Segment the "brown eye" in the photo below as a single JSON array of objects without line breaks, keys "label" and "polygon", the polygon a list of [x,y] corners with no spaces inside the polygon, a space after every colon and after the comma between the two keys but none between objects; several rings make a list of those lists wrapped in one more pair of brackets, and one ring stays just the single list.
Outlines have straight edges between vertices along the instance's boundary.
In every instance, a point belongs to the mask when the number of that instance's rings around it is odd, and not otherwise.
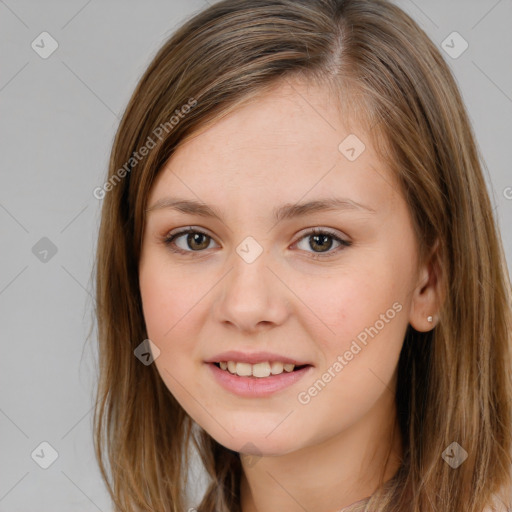
[{"label": "brown eye", "polygon": [[[309,241],[301,249],[307,252],[312,252],[312,257],[317,258],[328,257],[337,253],[338,253],[341,247],[349,247],[352,243],[342,239],[333,233],[326,230],[314,229],[304,235],[296,244],[297,246],[304,241]],[[334,250],[330,250],[334,244],[338,244]]]},{"label": "brown eye", "polygon": [[189,228],[168,236],[163,242],[174,252],[183,253],[200,252],[208,248],[213,239],[208,235],[198,230]]}]

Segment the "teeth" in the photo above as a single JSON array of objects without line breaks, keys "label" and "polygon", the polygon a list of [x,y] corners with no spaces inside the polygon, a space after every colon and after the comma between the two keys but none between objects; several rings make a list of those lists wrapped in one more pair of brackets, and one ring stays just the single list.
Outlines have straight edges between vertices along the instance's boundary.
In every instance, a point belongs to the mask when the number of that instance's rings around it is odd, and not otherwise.
[{"label": "teeth", "polygon": [[229,371],[232,374],[236,374],[240,376],[252,376],[258,378],[262,378],[283,373],[283,371],[288,373],[293,371],[296,365],[292,364],[279,362],[263,362],[254,364],[230,361],[219,363],[221,369]]},{"label": "teeth", "polygon": [[236,362],[236,371],[237,375],[242,376],[251,376],[252,374],[252,365],[248,363],[242,363],[238,362],[237,364]]},{"label": "teeth", "polygon": [[283,372],[283,367],[284,367],[283,363],[279,362],[273,362],[270,364],[271,372],[274,375],[279,374]]},{"label": "teeth", "polygon": [[259,363],[252,365],[252,375],[255,377],[268,377],[271,373],[271,368],[269,363],[267,362],[261,362],[263,363]]}]

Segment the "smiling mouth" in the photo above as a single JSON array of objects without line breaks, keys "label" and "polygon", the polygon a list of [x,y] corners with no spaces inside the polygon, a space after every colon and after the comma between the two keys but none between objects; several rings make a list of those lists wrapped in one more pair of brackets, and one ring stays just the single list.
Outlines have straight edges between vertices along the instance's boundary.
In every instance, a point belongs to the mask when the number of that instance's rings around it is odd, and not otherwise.
[{"label": "smiling mouth", "polygon": [[250,377],[255,379],[266,378],[280,375],[284,373],[290,373],[298,371],[311,365],[307,364],[303,365],[297,365],[278,362],[263,362],[254,364],[231,361],[213,362],[216,367],[232,375],[242,377]]}]

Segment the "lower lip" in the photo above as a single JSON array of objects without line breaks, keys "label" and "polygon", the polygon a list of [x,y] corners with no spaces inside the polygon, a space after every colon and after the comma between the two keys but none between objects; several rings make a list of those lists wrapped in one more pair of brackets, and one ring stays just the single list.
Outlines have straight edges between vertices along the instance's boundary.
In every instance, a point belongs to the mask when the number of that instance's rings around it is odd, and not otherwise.
[{"label": "lower lip", "polygon": [[312,366],[305,366],[304,368],[290,372],[284,372],[278,375],[271,375],[268,377],[259,378],[253,377],[243,377],[229,373],[229,371],[221,369],[212,363],[206,363],[210,368],[213,374],[216,379],[224,389],[240,396],[247,397],[265,397],[277,392],[290,386],[297,382],[313,368]]}]

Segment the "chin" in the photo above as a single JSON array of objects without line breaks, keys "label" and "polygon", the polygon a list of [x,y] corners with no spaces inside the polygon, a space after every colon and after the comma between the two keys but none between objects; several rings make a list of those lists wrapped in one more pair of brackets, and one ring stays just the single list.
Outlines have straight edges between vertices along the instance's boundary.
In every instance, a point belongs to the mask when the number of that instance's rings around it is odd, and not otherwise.
[{"label": "chin", "polygon": [[221,428],[218,427],[205,429],[219,444],[231,450],[248,455],[257,457],[266,456],[279,456],[294,451],[299,448],[295,440],[290,438],[285,429],[280,433],[276,432],[272,432],[272,428],[263,428],[259,429],[249,425],[245,429],[244,425],[240,425],[235,432],[231,432],[231,436]]}]

